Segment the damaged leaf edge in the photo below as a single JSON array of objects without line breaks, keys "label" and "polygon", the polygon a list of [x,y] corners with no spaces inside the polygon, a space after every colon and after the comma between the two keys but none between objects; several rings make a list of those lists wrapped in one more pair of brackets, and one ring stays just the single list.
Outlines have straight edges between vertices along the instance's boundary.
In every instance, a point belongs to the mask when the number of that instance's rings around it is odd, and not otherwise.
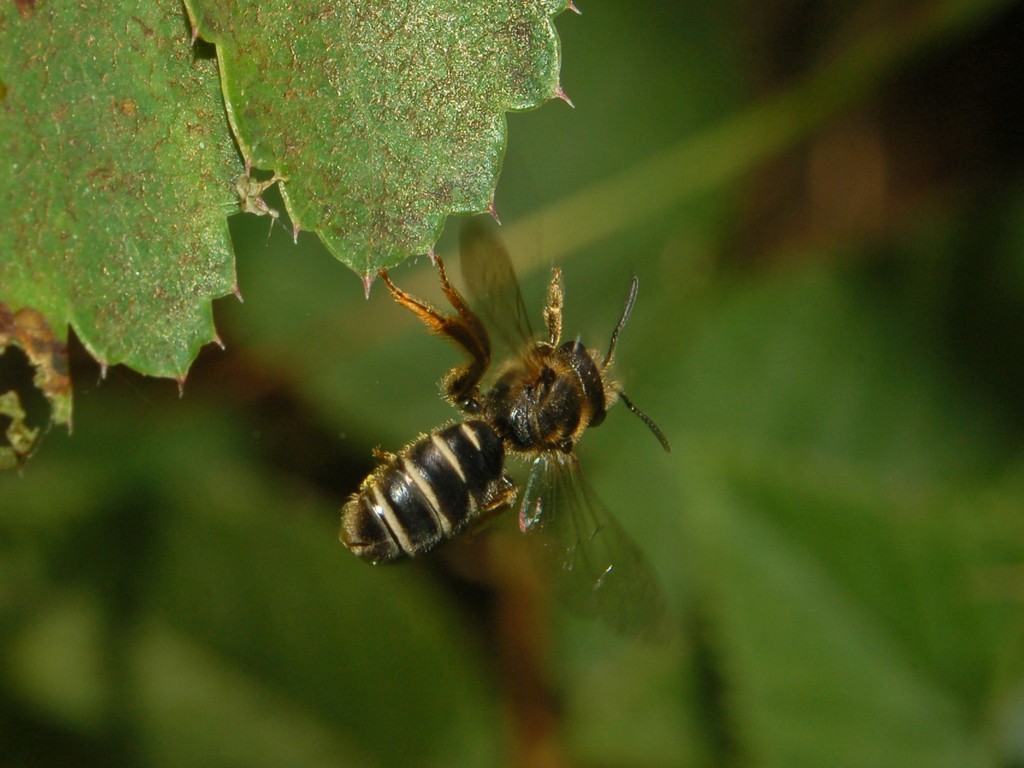
[{"label": "damaged leaf edge", "polygon": [[[44,396],[50,405],[50,424],[60,424],[72,430],[72,392],[68,364],[67,341],[59,338],[43,314],[32,307],[25,307],[15,310],[0,301],[0,355],[14,344],[21,349],[34,369],[33,384]],[[28,427],[18,392],[0,392],[0,412],[13,420],[6,433],[9,446],[0,447],[0,469],[9,469],[25,461],[37,448],[44,430]]]}]

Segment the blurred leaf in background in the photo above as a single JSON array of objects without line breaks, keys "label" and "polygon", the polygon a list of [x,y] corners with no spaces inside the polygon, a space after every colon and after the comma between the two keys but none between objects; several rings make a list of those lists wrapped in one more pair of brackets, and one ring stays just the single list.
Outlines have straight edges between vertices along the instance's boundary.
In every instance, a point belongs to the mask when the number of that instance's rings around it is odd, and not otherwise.
[{"label": "blurred leaf in background", "polygon": [[[595,4],[563,25],[563,83],[578,107],[513,118],[499,205],[530,309],[538,313],[550,262],[565,268],[567,334],[603,344],[633,271],[641,278],[639,302],[618,346],[617,370],[630,394],[674,442],[667,457],[633,416],[617,408],[579,451],[590,480],[650,558],[670,596],[677,634],[668,646],[636,645],[565,613],[519,565],[513,522],[405,566],[372,569],[337,544],[337,510],[372,465],[372,446],[392,450],[452,416],[435,383],[457,356],[378,290],[369,300],[325,251],[276,231],[267,246],[265,221],[232,219],[244,301],[215,305],[227,350],[203,352],[185,393],[114,370],[102,384],[79,346],[72,349],[79,406],[74,438],[54,437],[19,477],[0,477],[0,738],[10,765],[171,765],[1010,766],[1024,764],[1024,523],[1024,394],[1024,143],[1020,129],[1024,4],[1013,2],[735,2],[718,4]],[[394,270],[395,281],[419,295],[440,297],[427,260]]]}]

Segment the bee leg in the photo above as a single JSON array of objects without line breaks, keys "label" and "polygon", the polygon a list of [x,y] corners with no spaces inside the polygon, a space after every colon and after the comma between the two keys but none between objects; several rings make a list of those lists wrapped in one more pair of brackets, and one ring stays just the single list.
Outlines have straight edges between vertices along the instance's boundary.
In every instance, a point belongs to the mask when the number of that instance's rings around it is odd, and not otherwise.
[{"label": "bee leg", "polygon": [[459,292],[449,283],[441,257],[436,257],[443,292],[456,311],[455,315],[445,315],[431,305],[412,296],[399,288],[391,281],[386,272],[381,271],[380,276],[397,302],[412,312],[424,322],[429,332],[444,336],[468,352],[471,358],[468,363],[452,368],[444,378],[442,384],[446,398],[462,411],[473,412],[479,410],[479,383],[490,363],[491,350],[489,337],[481,321],[468,306]]},{"label": "bee leg", "polygon": [[548,289],[546,305],[543,312],[546,326],[548,330],[550,344],[555,348],[558,344],[561,336],[562,320],[562,312],[564,295],[560,268],[554,267],[552,273],[552,277]]},{"label": "bee leg", "polygon": [[501,475],[494,483],[494,487],[490,489],[484,507],[484,514],[492,514],[504,511],[514,503],[518,494],[518,489],[515,482],[503,471]]},{"label": "bee leg", "polygon": [[470,531],[478,531],[484,527],[497,516],[505,512],[514,505],[518,494],[518,489],[515,483],[505,472],[496,480],[489,489],[478,513],[471,526]]}]

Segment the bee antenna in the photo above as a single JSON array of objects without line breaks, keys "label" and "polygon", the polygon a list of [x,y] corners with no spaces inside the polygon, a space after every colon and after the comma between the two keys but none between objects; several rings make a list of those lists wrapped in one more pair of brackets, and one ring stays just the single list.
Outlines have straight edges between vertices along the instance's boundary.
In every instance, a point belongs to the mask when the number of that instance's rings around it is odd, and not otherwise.
[{"label": "bee antenna", "polygon": [[[608,351],[602,364],[602,368],[607,368],[612,362],[617,341],[619,335],[629,318],[638,293],[638,278],[634,275],[631,281],[630,290],[624,308],[616,326],[612,334]],[[645,416],[644,420],[650,422]],[[633,410],[631,404],[629,409]]]},{"label": "bee antenna", "polygon": [[[620,391],[619,396],[628,409],[642,420],[659,441],[666,452],[671,452],[671,448],[668,440],[660,429],[652,419],[635,406],[631,400],[626,396],[624,392]],[[632,304],[631,300],[627,307],[626,315],[628,316],[628,307]],[[635,294],[635,289],[630,297]],[[636,284],[634,278],[634,288]]]}]

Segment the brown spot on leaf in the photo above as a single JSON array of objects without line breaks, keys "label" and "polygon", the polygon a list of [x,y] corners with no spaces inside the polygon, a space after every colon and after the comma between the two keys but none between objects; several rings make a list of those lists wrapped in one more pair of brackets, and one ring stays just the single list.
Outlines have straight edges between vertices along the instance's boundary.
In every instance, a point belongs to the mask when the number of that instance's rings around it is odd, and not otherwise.
[{"label": "brown spot on leaf", "polygon": [[120,112],[127,117],[134,117],[137,112],[137,103],[132,99],[128,98],[121,101],[118,105]]},{"label": "brown spot on leaf", "polygon": [[15,5],[23,18],[29,18],[35,10],[35,0],[15,0]]}]

